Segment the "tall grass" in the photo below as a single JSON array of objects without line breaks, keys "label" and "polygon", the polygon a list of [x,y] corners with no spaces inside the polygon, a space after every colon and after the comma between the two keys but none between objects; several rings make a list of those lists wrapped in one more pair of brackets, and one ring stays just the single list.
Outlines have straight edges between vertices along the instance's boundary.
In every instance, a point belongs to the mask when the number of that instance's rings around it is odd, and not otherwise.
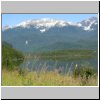
[{"label": "tall grass", "polygon": [[[85,77],[85,75],[81,76],[80,74],[75,75],[75,73],[71,74],[68,74],[70,73],[64,75],[59,73],[59,71],[57,69],[53,71],[42,70],[38,72],[39,71],[30,71],[27,69],[15,70],[11,71],[6,69],[3,69],[2,72],[2,85],[5,86],[97,86],[98,84],[98,79],[96,73],[95,75],[93,74],[88,76],[88,78]],[[86,70],[81,73],[84,73],[88,70]],[[89,66],[87,69],[90,68]],[[78,69],[77,70],[79,73]]]}]

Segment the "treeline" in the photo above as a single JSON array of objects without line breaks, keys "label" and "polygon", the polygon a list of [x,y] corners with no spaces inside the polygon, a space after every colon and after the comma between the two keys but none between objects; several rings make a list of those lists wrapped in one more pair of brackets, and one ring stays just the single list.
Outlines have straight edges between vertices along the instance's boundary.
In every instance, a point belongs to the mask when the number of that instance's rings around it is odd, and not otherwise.
[{"label": "treeline", "polygon": [[75,50],[58,50],[46,52],[35,53],[31,55],[34,56],[36,56],[40,58],[41,59],[48,59],[51,60],[49,59],[54,60],[60,60],[61,62],[61,60],[65,61],[72,60],[81,60],[92,59],[96,58],[96,51],[94,50],[82,49],[84,50],[73,49]]},{"label": "treeline", "polygon": [[5,68],[10,69],[10,70],[15,68],[19,66],[17,65],[19,65],[23,62],[24,58],[24,56],[22,52],[18,51],[17,50],[13,48],[13,46],[8,43],[4,41],[2,43],[2,68]]}]

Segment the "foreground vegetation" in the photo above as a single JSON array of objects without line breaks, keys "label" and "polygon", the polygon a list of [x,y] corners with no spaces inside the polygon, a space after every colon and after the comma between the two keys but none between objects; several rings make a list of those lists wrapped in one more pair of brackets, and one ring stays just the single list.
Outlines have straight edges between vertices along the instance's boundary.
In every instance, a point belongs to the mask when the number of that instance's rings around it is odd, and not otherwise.
[{"label": "foreground vegetation", "polygon": [[6,68],[10,70],[14,69],[16,67],[14,66],[19,66],[23,61],[24,60],[24,56],[23,53],[22,53],[19,51],[18,51],[12,47],[13,46],[7,43],[8,42],[3,41],[2,44],[2,63],[3,67],[1,68]]},{"label": "foreground vegetation", "polygon": [[[25,69],[23,70],[14,70],[12,71],[5,69],[2,70],[2,85],[5,86],[97,86],[98,84],[98,79],[97,75],[94,71],[94,70],[90,68],[91,67],[81,70],[79,68],[79,70],[75,67],[74,73],[72,74],[68,73],[64,75],[59,73],[57,70],[51,71],[38,71],[40,72],[33,71],[29,72],[31,71]],[[77,72],[78,70],[78,74]]]},{"label": "foreground vegetation", "polygon": [[[93,67],[87,65],[79,67],[76,63],[76,65],[73,70],[73,73],[69,72],[66,74],[62,74],[60,70],[58,69],[53,70],[55,71],[49,71],[45,69],[37,71],[31,71],[27,69],[18,67],[15,66],[20,66],[20,65],[23,61],[25,59],[24,54],[14,49],[12,46],[5,42],[3,42],[2,47],[2,85],[5,86],[97,86],[98,84],[98,80],[97,73]],[[94,58],[95,56],[95,52],[92,50],[63,50],[59,51],[56,51],[41,53],[30,55],[33,57],[35,56],[40,58],[41,59],[45,59],[60,60],[74,60],[87,59]]]}]

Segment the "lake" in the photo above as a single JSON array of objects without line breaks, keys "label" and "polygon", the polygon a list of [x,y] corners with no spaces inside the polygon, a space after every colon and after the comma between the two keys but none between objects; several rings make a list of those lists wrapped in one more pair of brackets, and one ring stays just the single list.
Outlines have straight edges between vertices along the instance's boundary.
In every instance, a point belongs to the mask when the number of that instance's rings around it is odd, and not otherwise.
[{"label": "lake", "polygon": [[[46,54],[48,53],[42,54],[44,53],[40,54],[35,54],[35,56],[31,55],[33,54],[28,54],[25,59],[23,63],[19,66],[22,68],[27,68],[31,71],[35,70],[36,71],[42,71],[46,70],[49,71],[53,71],[57,70],[61,72],[59,73],[66,73],[70,71],[71,73],[73,70],[73,69],[76,65],[80,67],[83,66],[89,66],[94,67],[97,71],[98,69],[98,59],[96,55],[96,57],[92,57],[93,55],[92,53],[92,56],[89,56],[91,52],[89,50],[88,54],[81,51],[81,53],[77,52],[73,53],[71,51],[71,56],[69,52],[68,54],[68,50],[66,54],[64,53],[55,53],[57,54],[55,57],[54,53],[52,53]],[[64,56],[62,55],[65,54]],[[83,55],[84,53],[84,57]]]}]

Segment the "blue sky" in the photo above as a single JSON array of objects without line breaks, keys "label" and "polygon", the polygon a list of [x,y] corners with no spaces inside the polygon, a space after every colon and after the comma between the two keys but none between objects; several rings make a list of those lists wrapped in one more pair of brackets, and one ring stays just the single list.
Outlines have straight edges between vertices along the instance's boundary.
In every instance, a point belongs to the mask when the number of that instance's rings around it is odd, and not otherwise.
[{"label": "blue sky", "polygon": [[18,24],[23,21],[31,19],[35,19],[46,18],[51,18],[64,20],[74,22],[79,22],[85,19],[89,18],[93,16],[97,16],[96,17],[99,15],[95,14],[2,14],[2,27],[6,25],[14,26],[14,25]]}]

